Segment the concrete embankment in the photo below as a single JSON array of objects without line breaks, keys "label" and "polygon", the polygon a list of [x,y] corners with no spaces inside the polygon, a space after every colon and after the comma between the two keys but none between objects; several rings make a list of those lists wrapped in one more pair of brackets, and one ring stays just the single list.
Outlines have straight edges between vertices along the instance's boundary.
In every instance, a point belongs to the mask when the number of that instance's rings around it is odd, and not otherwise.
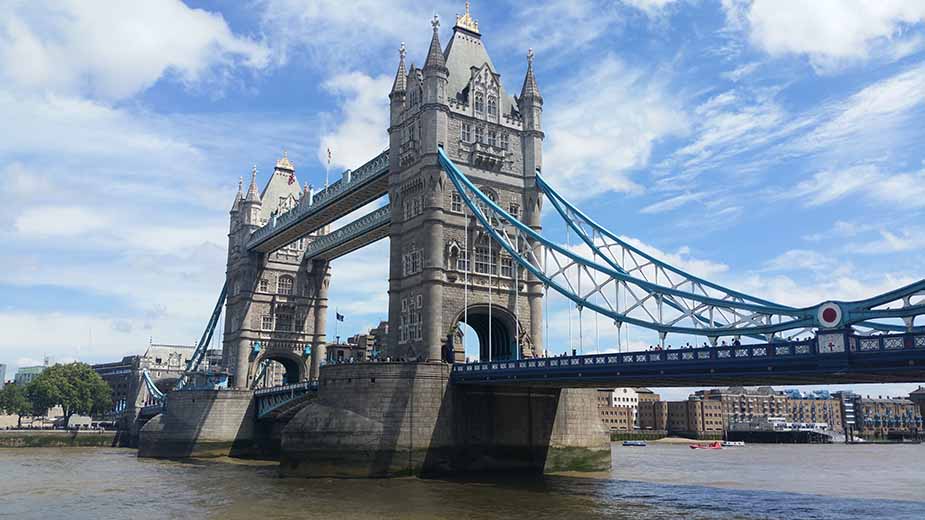
[{"label": "concrete embankment", "polygon": [[118,440],[116,431],[66,431],[44,430],[12,430],[8,431],[0,431],[0,448],[73,447],[109,447],[117,445]]}]

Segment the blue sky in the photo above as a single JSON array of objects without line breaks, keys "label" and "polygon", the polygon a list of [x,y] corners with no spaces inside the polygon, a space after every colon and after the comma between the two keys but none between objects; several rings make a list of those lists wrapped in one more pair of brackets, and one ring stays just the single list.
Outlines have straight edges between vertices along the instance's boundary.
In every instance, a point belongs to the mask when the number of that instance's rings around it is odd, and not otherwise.
[{"label": "blue sky", "polygon": [[[434,12],[441,14],[444,43],[464,2],[283,0],[236,2],[149,1],[143,3],[3,0],[5,16],[0,21],[0,113],[5,123],[0,146],[0,312],[0,361],[14,367],[38,363],[46,353],[58,360],[108,361],[141,350],[148,341],[194,343],[206,321],[223,278],[228,210],[239,179],[256,163],[265,178],[284,148],[295,164],[301,182],[323,183],[325,148],[332,147],[336,168],[355,167],[387,146],[387,97],[402,40],[408,45],[410,61],[423,62]],[[925,233],[925,4],[919,1],[661,0],[519,2],[503,1],[473,3],[486,46],[509,91],[520,90],[527,48],[535,48],[537,77],[544,96],[545,176],[598,221],[685,269],[758,296],[796,305],[865,297],[924,277]],[[380,243],[336,262],[331,305],[347,316],[340,335],[351,334],[385,319],[387,267],[378,262],[388,245]],[[614,331],[585,317],[586,349],[614,347]],[[559,299],[552,303],[553,345],[566,345],[568,311]],[[630,330],[631,345],[647,346],[652,335]],[[562,226],[548,217],[544,223],[550,236],[563,236]]]}]

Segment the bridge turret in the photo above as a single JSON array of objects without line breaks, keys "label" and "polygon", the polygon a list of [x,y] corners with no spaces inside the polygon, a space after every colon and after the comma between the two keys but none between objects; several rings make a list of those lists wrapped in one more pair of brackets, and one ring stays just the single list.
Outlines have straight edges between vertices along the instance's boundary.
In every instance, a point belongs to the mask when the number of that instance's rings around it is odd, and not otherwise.
[{"label": "bridge turret", "polygon": [[235,195],[233,204],[230,213],[233,217],[239,213],[244,196],[243,189],[243,177],[239,177],[239,181],[237,193]]},{"label": "bridge turret", "polygon": [[262,208],[262,202],[258,190],[256,182],[257,169],[255,164],[252,170],[252,177],[250,185],[241,207],[243,214],[243,224],[247,226],[260,226],[260,215]]},{"label": "bridge turret", "polygon": [[435,15],[432,21],[433,34],[423,69],[423,93],[421,118],[423,123],[421,139],[422,145],[421,154],[436,153],[437,147],[445,144],[447,137],[447,117],[449,110],[447,105],[446,92],[448,82],[449,72],[439,38],[440,19]]},{"label": "bridge turret", "polygon": [[[541,125],[541,119],[543,100],[538,87],[533,68],[534,56],[533,50],[529,49],[527,55],[528,66],[518,101],[519,109],[523,122],[523,130],[521,134],[521,140],[525,189],[524,194],[524,211],[523,222],[539,233],[541,229],[542,195],[536,188],[535,172],[542,169],[542,152],[544,136]],[[542,304],[542,283],[531,273],[527,278],[527,288],[531,317],[530,334],[538,354],[544,350],[543,330],[541,326]],[[541,257],[538,244],[534,244],[534,253]]]}]

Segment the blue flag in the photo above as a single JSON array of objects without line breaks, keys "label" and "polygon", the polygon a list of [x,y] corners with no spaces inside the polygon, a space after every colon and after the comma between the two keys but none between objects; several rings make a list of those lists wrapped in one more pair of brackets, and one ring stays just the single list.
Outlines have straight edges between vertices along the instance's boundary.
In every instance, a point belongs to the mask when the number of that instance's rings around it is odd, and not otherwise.
[{"label": "blue flag", "polygon": [[345,318],[344,315],[341,314],[336,312],[336,320],[339,321],[343,322]]}]

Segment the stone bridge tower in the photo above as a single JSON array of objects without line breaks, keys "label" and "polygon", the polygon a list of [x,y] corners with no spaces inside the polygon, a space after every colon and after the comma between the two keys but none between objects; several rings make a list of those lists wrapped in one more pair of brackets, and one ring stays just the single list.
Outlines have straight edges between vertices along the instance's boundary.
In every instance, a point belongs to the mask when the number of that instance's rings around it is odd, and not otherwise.
[{"label": "stone bridge tower", "polygon": [[303,261],[305,246],[313,237],[302,238],[272,253],[266,254],[248,252],[244,246],[252,232],[302,201],[309,189],[300,189],[293,165],[284,154],[261,193],[258,193],[255,166],[247,194],[243,193],[241,183],[230,213],[229,245],[226,275],[227,287],[223,349],[224,368],[231,374],[231,385],[237,388],[251,388],[261,383],[255,380],[260,364],[266,360],[276,361],[285,368],[284,382],[291,383],[310,378],[317,378],[319,365],[325,354],[324,335],[330,274],[326,261]]},{"label": "stone bridge tower", "polygon": [[412,64],[406,72],[404,44],[390,98],[390,171],[389,194],[392,208],[389,301],[389,354],[394,358],[461,360],[464,356],[460,323],[464,321],[477,333],[481,359],[510,359],[537,356],[543,352],[542,323],[542,284],[520,268],[481,228],[438,163],[437,147],[443,147],[449,156],[476,185],[506,211],[539,231],[542,198],[535,184],[535,171],[541,167],[543,134],[541,127],[542,99],[534,76],[532,50],[528,55],[528,67],[519,98],[508,95],[487,52],[476,21],[471,18],[467,4],[466,14],[457,18],[449,44],[442,50],[439,38],[439,21],[435,15],[431,43],[422,69]]}]

